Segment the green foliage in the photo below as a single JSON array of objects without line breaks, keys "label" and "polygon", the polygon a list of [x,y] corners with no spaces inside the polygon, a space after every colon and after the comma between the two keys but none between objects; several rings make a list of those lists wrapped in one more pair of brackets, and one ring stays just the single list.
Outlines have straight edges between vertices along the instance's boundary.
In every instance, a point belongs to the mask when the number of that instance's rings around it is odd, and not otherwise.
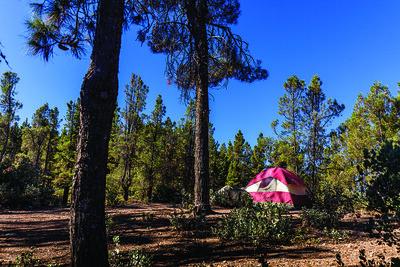
[{"label": "green foliage", "polygon": [[393,97],[388,87],[385,86],[380,83],[374,83],[371,87],[367,96],[359,95],[354,106],[351,116],[340,128],[335,146],[339,149],[331,156],[332,162],[328,167],[332,170],[329,174],[332,180],[338,178],[346,184],[349,188],[365,190],[366,185],[371,178],[370,172],[366,170],[365,161],[365,151],[370,151],[379,147],[388,140],[398,140],[399,136],[398,134],[400,127],[398,118],[400,113],[399,97]]},{"label": "green foliage", "polygon": [[348,234],[346,231],[342,231],[334,228],[328,229],[326,226],[323,230],[323,234],[329,238],[337,243],[344,240],[344,239],[348,238]]},{"label": "green foliage", "polygon": [[365,166],[370,172],[372,178],[367,188],[367,196],[370,208],[378,210],[385,213],[389,212],[393,212],[400,216],[400,196],[399,192],[400,188],[400,144],[397,142],[390,142],[386,142],[379,148],[366,153]]},{"label": "green foliage", "polygon": [[334,212],[331,213],[325,210],[321,210],[312,208],[313,209],[303,209],[302,211],[301,218],[303,222],[303,224],[318,228],[319,229],[323,229],[326,227],[333,227],[337,225],[339,219]]},{"label": "green foliage", "polygon": [[18,267],[25,267],[29,266],[31,267],[42,266],[43,264],[40,260],[35,258],[34,255],[34,248],[32,247],[29,251],[25,251],[20,254],[20,255],[16,257],[15,264]]},{"label": "green foliage", "polygon": [[79,111],[80,107],[79,100],[75,101],[77,102],[71,101],[67,103],[67,112],[65,118],[64,128],[63,128],[57,144],[56,151],[54,155],[54,168],[53,172],[55,177],[53,181],[55,186],[63,191],[62,202],[63,200],[63,205],[67,205],[69,193],[73,178],[76,159],[77,144],[79,127]]},{"label": "green foliage", "polygon": [[226,184],[232,186],[244,186],[251,177],[251,164],[250,159],[252,154],[250,145],[246,142],[244,138],[243,133],[239,130],[237,134],[235,135],[235,139],[231,153],[229,156],[229,161],[230,163],[226,180]]},{"label": "green foliage", "polygon": [[9,207],[17,208],[26,207],[35,207],[46,206],[54,202],[53,195],[53,188],[49,185],[43,183],[36,168],[25,155],[19,153],[13,165],[0,164],[0,204]]},{"label": "green foliage", "polygon": [[321,229],[326,227],[330,228],[334,227],[338,224],[340,219],[347,213],[352,212],[354,207],[353,200],[352,196],[343,189],[343,187],[325,181],[321,183],[320,188],[316,196],[313,208],[309,209],[303,208],[302,215],[302,219],[304,224]]},{"label": "green foliage", "polygon": [[109,261],[110,267],[148,267],[152,266],[153,262],[153,257],[142,250],[137,249],[125,252],[120,251],[120,236],[114,236],[113,239],[114,248],[109,254]]},{"label": "green foliage", "polygon": [[272,156],[272,161],[274,165],[287,168],[303,176],[309,189],[312,198],[314,198],[317,192],[326,160],[324,150],[328,143],[326,132],[329,126],[336,117],[340,116],[344,109],[344,105],[340,104],[335,100],[327,99],[325,94],[322,89],[322,81],[318,76],[314,76],[307,88],[305,82],[296,76],[292,76],[284,83],[285,93],[280,99],[279,104],[279,114],[282,118],[282,124],[277,120],[272,123],[272,127],[278,138]]},{"label": "green foliage", "polygon": [[20,118],[16,114],[18,110],[22,108],[22,104],[16,100],[15,96],[16,94],[16,85],[19,81],[18,74],[11,72],[5,72],[2,76],[0,82],[0,142],[0,162],[3,162],[3,159],[8,156],[10,158],[11,155],[7,155],[12,144],[13,131],[13,124],[17,122]]},{"label": "green foliage", "polygon": [[257,246],[264,245],[281,244],[289,242],[292,239],[293,231],[290,218],[287,212],[287,208],[285,205],[270,203],[266,203],[264,204],[260,204],[250,207],[245,207],[237,209],[234,209],[219,222],[218,225],[213,228],[213,232],[222,240],[234,240],[247,243],[252,243]]},{"label": "green foliage", "polygon": [[257,139],[257,142],[253,149],[251,157],[251,177],[255,176],[261,171],[267,167],[268,163],[271,163],[271,155],[273,148],[273,142],[272,138],[266,137],[261,133],[260,133]]},{"label": "green foliage", "polygon": [[302,171],[302,167],[304,154],[301,150],[303,141],[301,129],[301,125],[303,118],[301,113],[304,102],[305,82],[296,76],[291,76],[284,84],[285,93],[279,100],[279,109],[278,113],[283,119],[280,132],[278,129],[279,121],[275,120],[272,124],[272,128],[279,138],[279,139],[288,143],[290,148],[285,151],[285,154],[278,154],[286,158],[285,162],[288,168],[296,173],[300,173]]}]

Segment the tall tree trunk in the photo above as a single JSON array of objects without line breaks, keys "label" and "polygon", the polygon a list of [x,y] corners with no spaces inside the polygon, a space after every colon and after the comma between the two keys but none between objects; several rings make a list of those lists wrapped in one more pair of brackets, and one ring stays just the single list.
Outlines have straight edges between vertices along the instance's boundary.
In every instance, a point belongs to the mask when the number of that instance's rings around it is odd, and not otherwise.
[{"label": "tall tree trunk", "polygon": [[207,8],[207,0],[200,0],[195,13],[195,23],[192,24],[195,42],[195,46],[198,63],[198,79],[196,85],[196,107],[195,111],[196,115],[195,128],[195,153],[194,172],[195,176],[194,197],[195,206],[194,213],[196,214],[207,213],[211,209],[209,201],[209,118],[208,82],[208,43],[206,30]]},{"label": "tall tree trunk", "polygon": [[82,84],[80,97],[81,103],[80,124],[76,170],[73,185],[70,228],[71,258],[72,266],[81,267],[94,266],[98,267],[109,266],[105,222],[105,187],[107,167],[108,146],[118,91],[118,74],[124,6],[124,0],[100,0],[98,6],[96,28],[90,66]]}]

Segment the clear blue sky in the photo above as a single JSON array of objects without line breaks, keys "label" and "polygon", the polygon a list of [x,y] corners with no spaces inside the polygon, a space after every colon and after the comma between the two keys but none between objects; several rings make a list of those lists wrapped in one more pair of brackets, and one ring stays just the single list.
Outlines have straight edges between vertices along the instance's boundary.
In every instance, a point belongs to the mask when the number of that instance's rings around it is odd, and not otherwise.
[{"label": "clear blue sky", "polygon": [[[240,22],[233,29],[249,42],[253,55],[261,60],[270,73],[269,79],[251,84],[231,81],[227,89],[211,90],[211,120],[216,128],[215,135],[218,141],[223,142],[231,139],[240,128],[249,142],[253,145],[260,131],[272,136],[270,122],[277,117],[278,99],[283,94],[282,83],[291,75],[295,74],[308,82],[314,73],[320,75],[324,83],[323,87],[327,95],[346,105],[346,110],[338,122],[342,121],[350,115],[356,96],[360,93],[366,93],[373,81],[380,81],[391,88],[394,94],[397,90],[397,83],[400,79],[400,0],[306,0],[302,1],[284,0],[242,0]],[[26,33],[24,22],[30,15],[30,10],[26,0],[0,0],[0,39],[13,71],[17,72],[21,78],[18,88],[18,97],[25,105],[20,113],[21,119],[30,118],[35,109],[46,102],[59,108],[64,117],[66,102],[78,97],[81,82],[88,65],[88,55],[80,61],[60,51],[46,64],[39,58],[28,55],[24,37]],[[127,83],[132,72],[139,74],[150,87],[148,102],[148,108],[152,109],[157,95],[161,93],[167,108],[167,115],[176,120],[183,116],[185,108],[179,99],[179,91],[173,86],[168,86],[164,73],[165,58],[161,55],[152,55],[147,46],[142,46],[135,40],[134,29],[124,35],[121,55],[120,76],[120,88]],[[9,69],[4,64],[0,64],[0,73]],[[119,101],[123,102],[123,93],[120,89]]]}]

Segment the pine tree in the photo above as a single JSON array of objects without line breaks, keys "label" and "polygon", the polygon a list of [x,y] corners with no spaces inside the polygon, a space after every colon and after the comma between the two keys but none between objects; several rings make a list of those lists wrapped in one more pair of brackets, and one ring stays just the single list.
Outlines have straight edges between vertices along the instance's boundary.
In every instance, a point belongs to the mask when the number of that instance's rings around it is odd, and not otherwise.
[{"label": "pine tree", "polygon": [[82,84],[80,98],[81,104],[80,129],[77,160],[77,169],[73,185],[73,190],[71,220],[71,266],[108,266],[108,258],[105,223],[104,218],[105,186],[107,167],[108,144],[118,91],[118,80],[119,60],[123,23],[127,27],[133,23],[132,18],[136,17],[131,2],[122,0],[76,1],[43,0],[45,1],[34,1],[32,5],[34,9],[33,18],[26,23],[29,32],[28,41],[32,54],[37,55],[42,55],[46,61],[50,58],[57,47],[63,51],[70,50],[77,58],[82,55],[87,43],[91,49],[91,62]]},{"label": "pine tree", "polygon": [[0,99],[0,132],[2,133],[0,139],[0,163],[2,162],[6,155],[7,150],[9,147],[10,138],[12,133],[13,124],[19,120],[19,118],[16,114],[17,111],[22,108],[22,104],[15,99],[16,91],[16,86],[19,81],[17,74],[12,72],[5,72],[2,76],[0,83],[1,92]]},{"label": "pine tree", "polygon": [[143,126],[143,121],[144,117],[142,113],[146,105],[146,100],[149,89],[144,83],[140,77],[132,73],[130,84],[125,87],[125,107],[121,114],[122,118],[123,136],[123,140],[120,151],[122,155],[123,165],[123,172],[120,180],[123,193],[124,200],[127,201],[129,196],[129,189],[132,183],[133,175],[133,169],[136,163],[139,136]]},{"label": "pine tree", "polygon": [[301,172],[302,165],[304,156],[301,150],[302,145],[301,126],[302,117],[301,110],[303,105],[305,88],[305,82],[296,76],[290,76],[284,84],[285,94],[279,99],[279,109],[278,114],[284,118],[281,127],[281,131],[278,131],[277,127],[279,122],[276,119],[272,124],[272,126],[279,139],[286,141],[292,149],[289,154],[284,155],[288,158],[287,167],[297,173]]},{"label": "pine tree", "polygon": [[55,168],[55,177],[54,184],[63,191],[62,198],[62,202],[63,206],[66,206],[68,202],[69,194],[72,183],[72,179],[74,174],[74,169],[76,158],[77,143],[79,130],[79,100],[75,101],[71,101],[67,103],[67,113],[66,113],[64,126],[61,132],[57,146],[57,151],[54,156]]},{"label": "pine tree", "polygon": [[164,123],[163,119],[165,115],[166,111],[161,95],[158,95],[154,109],[151,114],[149,122],[146,129],[147,159],[145,165],[145,179],[147,184],[146,195],[146,199],[151,202],[153,197],[154,182],[155,176],[160,164],[159,156],[161,151],[160,142],[160,138],[162,135],[163,127]]},{"label": "pine tree", "polygon": [[195,93],[196,107],[195,142],[195,161],[194,165],[195,185],[194,191],[195,199],[195,214],[204,213],[210,210],[209,197],[209,139],[208,135],[209,129],[209,106],[208,93],[209,87],[216,87],[228,79],[233,78],[243,81],[250,82],[267,77],[267,71],[260,67],[260,62],[250,56],[247,43],[242,40],[240,36],[233,33],[229,26],[236,23],[240,13],[238,1],[210,1],[204,0],[186,1],[166,1],[162,4],[156,3],[150,4],[150,12],[156,22],[140,31],[143,42],[147,38],[153,52],[167,54],[167,72],[170,81],[175,82],[182,91],[184,97],[188,97],[194,89]]},{"label": "pine tree", "polygon": [[252,152],[249,144],[245,140],[242,132],[240,129],[236,135],[235,134],[235,139],[233,145],[232,152],[230,156],[230,163],[228,173],[226,180],[226,184],[232,186],[244,186],[251,176],[251,165],[250,160]]},{"label": "pine tree", "polygon": [[262,170],[266,168],[268,163],[271,163],[271,152],[273,148],[273,142],[271,138],[266,137],[261,133],[260,133],[257,139],[257,144],[254,146],[253,151],[251,158],[251,176],[253,177],[259,173]]},{"label": "pine tree", "polygon": [[322,170],[321,167],[324,161],[324,148],[327,143],[327,137],[326,130],[334,118],[339,117],[344,109],[344,104],[339,104],[336,100],[326,99],[325,93],[321,90],[322,82],[318,76],[314,76],[306,91],[302,108],[303,116],[303,125],[305,132],[306,139],[305,142],[306,162],[308,186],[312,197],[314,196],[319,187],[320,175]]}]

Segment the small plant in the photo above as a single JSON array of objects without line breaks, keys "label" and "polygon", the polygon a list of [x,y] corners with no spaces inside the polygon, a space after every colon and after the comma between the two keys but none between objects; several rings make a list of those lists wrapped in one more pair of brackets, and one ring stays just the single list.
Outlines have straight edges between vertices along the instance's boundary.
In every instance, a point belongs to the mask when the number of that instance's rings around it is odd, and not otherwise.
[{"label": "small plant", "polygon": [[152,266],[153,257],[150,255],[141,250],[132,250],[134,251],[130,251],[128,255],[129,264],[128,266],[148,267]]},{"label": "small plant", "polygon": [[192,210],[194,206],[193,205],[193,195],[189,192],[183,189],[181,192],[181,208],[184,209]]},{"label": "small plant", "polygon": [[106,214],[105,219],[106,228],[107,236],[111,236],[115,226],[115,223],[113,219],[112,215],[108,214]]},{"label": "small plant", "polygon": [[302,211],[301,218],[303,222],[303,225],[305,225],[313,227],[320,229],[324,229],[326,227],[332,227],[336,226],[339,220],[338,216],[334,213],[330,213],[326,211],[313,208],[311,209],[303,209]]},{"label": "small plant", "polygon": [[216,227],[212,228],[213,233],[217,235],[220,239],[227,240],[234,240],[244,242],[250,242],[257,246],[258,246],[264,243],[269,244],[281,244],[290,241],[293,235],[290,218],[287,213],[287,207],[280,204],[266,203],[262,205],[258,204],[252,207],[245,207],[232,210],[231,213],[223,217],[223,218]]},{"label": "small plant", "polygon": [[341,231],[334,228],[330,229],[326,228],[324,228],[324,235],[332,239],[337,243],[348,237],[348,235],[345,231]]},{"label": "small plant", "polygon": [[152,266],[152,260],[153,260],[152,256],[147,254],[141,250],[134,250],[123,253],[120,249],[120,236],[113,236],[113,243],[115,247],[109,254],[109,259],[110,267],[147,267]]},{"label": "small plant", "polygon": [[20,255],[16,257],[15,264],[17,267],[21,267],[32,266],[30,267],[40,266],[41,264],[40,260],[35,258],[34,255],[34,248],[32,247],[29,251],[25,251],[20,254]]}]

